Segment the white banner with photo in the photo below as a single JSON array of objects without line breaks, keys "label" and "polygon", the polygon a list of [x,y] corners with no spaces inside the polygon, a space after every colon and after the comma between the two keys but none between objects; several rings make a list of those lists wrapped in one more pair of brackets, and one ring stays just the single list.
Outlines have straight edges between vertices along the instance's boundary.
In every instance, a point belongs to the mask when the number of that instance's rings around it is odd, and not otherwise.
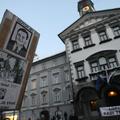
[{"label": "white banner with photo", "polygon": [[120,115],[120,106],[111,106],[109,107],[100,107],[100,110],[101,116],[115,116]]},{"label": "white banner with photo", "polygon": [[24,76],[24,72],[26,69],[26,62],[23,60],[13,56],[1,50],[0,51],[0,109],[14,109],[16,105],[17,101],[16,97],[17,98],[18,98],[22,82],[23,76]]},{"label": "white banner with photo", "polygon": [[3,109],[5,110],[20,109],[22,102],[22,98],[23,100],[24,93],[28,79],[32,63],[40,34],[35,30],[28,25],[18,17],[14,14],[12,13],[8,10],[6,10],[3,17],[0,27],[0,52],[0,110]]}]

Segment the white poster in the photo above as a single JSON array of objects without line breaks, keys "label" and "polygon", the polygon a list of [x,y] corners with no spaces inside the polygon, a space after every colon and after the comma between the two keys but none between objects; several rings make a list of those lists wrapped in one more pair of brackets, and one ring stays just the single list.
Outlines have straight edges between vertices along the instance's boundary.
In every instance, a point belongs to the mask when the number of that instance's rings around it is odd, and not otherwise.
[{"label": "white poster", "polygon": [[115,116],[120,115],[120,106],[111,106],[109,107],[101,107],[100,110],[101,116]]},{"label": "white poster", "polygon": [[11,109],[15,108],[15,107],[17,100],[20,90],[21,85],[23,77],[24,72],[26,68],[26,62],[23,60],[17,58],[5,52],[0,50],[0,109]]},{"label": "white poster", "polygon": [[27,82],[29,76],[30,70],[37,45],[40,34],[35,30],[28,25],[18,17],[12,13],[8,10],[5,11],[2,21],[0,25],[0,110],[6,110],[21,109],[22,102]]}]

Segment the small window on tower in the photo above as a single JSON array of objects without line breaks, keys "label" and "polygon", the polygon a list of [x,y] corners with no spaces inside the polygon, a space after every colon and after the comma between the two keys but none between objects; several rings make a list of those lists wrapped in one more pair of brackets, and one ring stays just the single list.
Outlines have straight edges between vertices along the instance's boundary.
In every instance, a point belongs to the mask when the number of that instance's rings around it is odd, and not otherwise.
[{"label": "small window on tower", "polygon": [[90,10],[89,6],[85,6],[84,8],[83,6],[83,11],[85,11],[85,12]]}]

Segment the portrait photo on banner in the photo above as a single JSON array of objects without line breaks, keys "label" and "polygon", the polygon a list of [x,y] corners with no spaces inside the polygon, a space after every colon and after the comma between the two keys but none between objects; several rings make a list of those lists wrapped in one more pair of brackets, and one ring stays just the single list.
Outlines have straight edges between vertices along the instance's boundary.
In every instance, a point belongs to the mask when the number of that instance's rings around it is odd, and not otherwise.
[{"label": "portrait photo on banner", "polygon": [[21,84],[23,76],[26,66],[26,62],[23,60],[13,56],[7,53],[0,50],[0,81],[4,81],[6,84],[6,82],[10,82],[18,84]]},{"label": "portrait photo on banner", "polygon": [[17,22],[16,23],[11,34],[10,38],[7,43],[6,48],[8,50],[16,54],[22,56],[20,57],[25,57],[27,53],[31,39],[32,33],[27,29],[23,26]]}]

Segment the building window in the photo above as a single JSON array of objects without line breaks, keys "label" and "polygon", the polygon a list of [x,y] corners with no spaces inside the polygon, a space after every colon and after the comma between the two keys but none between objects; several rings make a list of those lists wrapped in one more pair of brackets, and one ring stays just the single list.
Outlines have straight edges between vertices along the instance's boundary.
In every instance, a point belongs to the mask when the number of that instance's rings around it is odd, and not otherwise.
[{"label": "building window", "polygon": [[41,93],[42,101],[41,99],[42,104],[47,104],[47,91],[42,91]]},{"label": "building window", "polygon": [[69,81],[70,79],[69,73],[68,70],[64,72],[65,76],[65,81]]},{"label": "building window", "polygon": [[32,80],[31,81],[31,89],[36,89],[37,85],[37,81],[38,80],[34,79]]},{"label": "building window", "polygon": [[99,64],[100,70],[104,70],[108,69],[108,67],[107,62],[105,57],[100,57],[99,60]]},{"label": "building window", "polygon": [[54,94],[54,102],[60,102],[61,100],[61,89],[60,88],[56,88],[53,90]]},{"label": "building window", "polygon": [[114,33],[115,37],[120,36],[120,26],[115,26],[112,28]]},{"label": "building window", "polygon": [[76,81],[79,82],[83,82],[88,78],[85,73],[84,62],[84,60],[74,63],[76,72]]},{"label": "building window", "polygon": [[78,37],[80,36],[76,35],[72,35],[70,38],[70,39],[72,43],[73,51],[76,50],[78,50],[80,48],[78,40]]},{"label": "building window", "polygon": [[108,38],[107,34],[105,30],[101,31],[99,31],[98,34],[101,42],[108,40]]},{"label": "building window", "polygon": [[36,105],[36,95],[34,94],[32,94],[31,97],[32,106]]},{"label": "building window", "polygon": [[53,76],[53,84],[56,84],[60,82],[59,79],[59,73],[54,73]]},{"label": "building window", "polygon": [[94,61],[96,62],[92,62],[90,63],[91,69],[91,70],[94,74],[94,72],[104,71],[105,70],[114,68],[118,66],[118,63],[115,56],[114,55],[110,57],[109,58],[109,54],[107,58],[107,56],[98,58],[98,59]]},{"label": "building window", "polygon": [[71,85],[67,85],[66,88],[66,97],[67,101],[71,100],[72,98],[72,96],[71,92],[72,94],[70,86]]},{"label": "building window", "polygon": [[72,41],[73,50],[75,50],[79,49],[79,44],[78,40],[73,40],[75,41]]},{"label": "building window", "polygon": [[110,57],[112,58],[109,58],[108,62],[109,60],[109,66],[110,68],[114,68],[118,66],[118,64],[115,57]]},{"label": "building window", "polygon": [[82,65],[78,65],[80,66],[76,66],[77,73],[78,79],[80,78],[84,78],[85,76],[84,66]]},{"label": "building window", "polygon": [[40,87],[46,87],[48,84],[47,76],[42,76],[44,77],[41,77],[40,83]]},{"label": "building window", "polygon": [[91,36],[89,35],[85,37],[84,38],[85,46],[89,46],[93,44],[91,38]]},{"label": "building window", "polygon": [[93,62],[92,64],[91,62],[91,68],[92,72],[98,72],[99,71],[98,64],[97,62]]},{"label": "building window", "polygon": [[104,70],[108,69],[108,65],[105,57],[100,57],[99,59],[94,62],[90,63],[91,64],[91,68],[92,72],[99,72],[100,70]]}]

